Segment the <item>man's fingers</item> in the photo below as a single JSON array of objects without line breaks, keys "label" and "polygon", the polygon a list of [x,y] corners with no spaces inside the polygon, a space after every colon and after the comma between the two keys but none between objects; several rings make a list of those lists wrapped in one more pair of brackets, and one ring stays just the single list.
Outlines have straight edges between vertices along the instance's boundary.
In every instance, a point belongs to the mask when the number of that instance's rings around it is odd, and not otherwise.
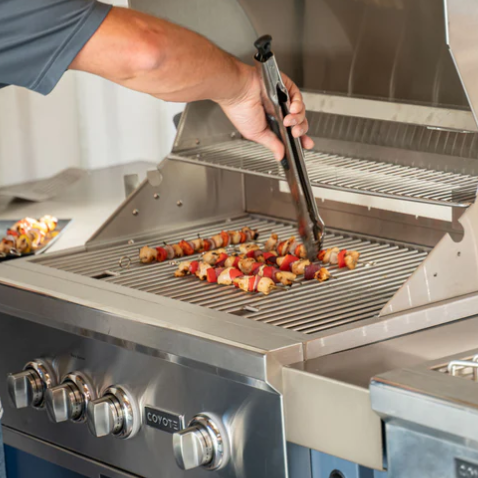
[{"label": "man's fingers", "polygon": [[305,120],[300,124],[292,128],[292,135],[296,138],[298,138],[306,134],[308,130],[308,123],[307,119],[303,119]]},{"label": "man's fingers", "polygon": [[302,112],[298,114],[291,114],[287,115],[284,119],[284,125],[287,127],[292,127],[298,125],[302,125],[303,127],[305,120],[306,122],[306,116],[305,107]]},{"label": "man's fingers", "polygon": [[314,141],[308,136],[305,135],[301,137],[301,139],[302,145],[304,149],[309,150],[313,149],[313,148],[315,145]]},{"label": "man's fingers", "polygon": [[291,96],[291,100],[290,113],[293,114],[299,114],[303,112],[305,112],[305,107],[304,103],[302,99],[302,96],[299,91],[299,94],[300,98],[294,98],[294,100]]},{"label": "man's fingers", "polygon": [[276,134],[269,129],[266,130],[250,139],[264,146],[273,152],[274,156],[277,161],[281,161],[283,159],[285,152],[284,147],[281,141],[277,138]]}]

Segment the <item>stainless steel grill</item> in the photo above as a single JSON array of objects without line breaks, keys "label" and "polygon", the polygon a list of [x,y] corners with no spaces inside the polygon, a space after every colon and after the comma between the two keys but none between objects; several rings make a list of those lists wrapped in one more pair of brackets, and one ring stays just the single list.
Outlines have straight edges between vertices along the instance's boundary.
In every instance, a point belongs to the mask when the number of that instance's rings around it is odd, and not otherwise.
[{"label": "stainless steel grill", "polygon": [[456,377],[462,378],[473,381],[478,382],[478,355],[476,355],[467,357],[453,360],[446,364],[434,368],[433,370]]},{"label": "stainless steel grill", "polygon": [[88,251],[57,258],[43,258],[36,261],[43,265],[127,287],[246,317],[253,320],[308,334],[312,334],[337,326],[377,316],[382,308],[425,258],[427,251],[419,248],[336,232],[329,232],[325,241],[325,247],[337,246],[343,249],[355,249],[361,252],[360,266],[353,271],[330,268],[333,278],[326,283],[300,281],[291,288],[280,288],[269,296],[247,294],[232,287],[224,287],[203,282],[191,277],[175,278],[173,274],[176,268],[175,263],[168,263],[145,265],[138,263],[138,248],[146,244],[157,246],[163,243],[175,243],[184,238],[192,239],[198,234],[202,237],[208,237],[224,229],[232,230],[248,225],[259,230],[263,239],[273,231],[285,239],[295,234],[296,230],[291,224],[254,216],[244,217],[226,222],[209,224],[192,231],[181,231],[137,241],[134,245],[120,244],[111,247]]},{"label": "stainless steel grill", "polygon": [[[465,207],[474,202],[478,185],[478,177],[470,175],[453,173],[393,164],[317,152],[306,152],[307,166],[312,185],[337,190],[359,192],[363,194],[427,203],[461,207]],[[256,144],[241,139],[233,142],[221,143],[185,151],[169,156],[173,159],[204,164],[209,166],[284,180],[284,173],[268,151]]]}]

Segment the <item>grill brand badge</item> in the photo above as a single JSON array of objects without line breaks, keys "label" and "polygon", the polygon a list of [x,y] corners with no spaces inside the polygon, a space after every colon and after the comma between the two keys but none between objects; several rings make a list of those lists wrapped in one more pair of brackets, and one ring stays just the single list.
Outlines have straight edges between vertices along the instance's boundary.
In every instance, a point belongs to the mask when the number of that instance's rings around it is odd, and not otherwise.
[{"label": "grill brand badge", "polygon": [[184,427],[184,417],[180,415],[172,414],[168,412],[162,410],[154,409],[150,407],[145,407],[145,420],[147,425],[149,426],[172,434],[183,429]]},{"label": "grill brand badge", "polygon": [[478,464],[472,463],[456,458],[455,460],[456,478],[478,478]]}]

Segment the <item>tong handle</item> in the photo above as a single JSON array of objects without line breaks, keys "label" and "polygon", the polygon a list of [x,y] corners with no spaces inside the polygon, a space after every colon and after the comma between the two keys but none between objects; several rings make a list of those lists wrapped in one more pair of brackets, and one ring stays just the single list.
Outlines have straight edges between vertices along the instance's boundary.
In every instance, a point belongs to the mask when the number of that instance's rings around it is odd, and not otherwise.
[{"label": "tong handle", "polygon": [[[280,126],[278,120],[272,115],[267,114],[266,116],[269,127],[278,138],[278,139],[282,141],[282,138]],[[284,156],[280,163],[283,168],[286,172],[290,169],[286,154],[284,152]]]},{"label": "tong handle", "polygon": [[271,47],[272,43],[272,37],[269,35],[264,35],[255,41],[254,46],[258,51],[256,55],[256,60],[262,63],[266,61],[273,55]]}]

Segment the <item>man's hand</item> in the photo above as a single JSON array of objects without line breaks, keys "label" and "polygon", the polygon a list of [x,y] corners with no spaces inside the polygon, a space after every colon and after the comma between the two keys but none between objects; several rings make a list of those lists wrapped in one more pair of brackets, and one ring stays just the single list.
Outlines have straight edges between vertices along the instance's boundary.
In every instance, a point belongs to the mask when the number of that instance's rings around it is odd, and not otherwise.
[{"label": "man's hand", "polygon": [[[100,27],[71,64],[70,68],[96,74],[129,88],[155,96],[166,101],[187,102],[205,99],[213,100],[221,106],[229,118],[244,137],[257,142],[272,150],[278,160],[283,158],[284,148],[281,142],[268,127],[262,101],[264,92],[262,82],[256,69],[241,62],[196,33],[161,19],[130,10],[114,7]],[[302,96],[296,85],[284,74],[284,81],[291,98],[291,114],[284,119],[285,126],[293,126],[293,136],[302,138],[302,145],[308,149],[313,147],[313,141],[305,135],[308,128]]]},{"label": "man's hand", "polygon": [[[230,120],[245,138],[263,145],[272,151],[276,159],[280,161],[284,156],[284,145],[270,129],[267,122],[263,104],[263,98],[265,94],[261,79],[256,69],[248,67],[245,71],[244,75],[248,76],[243,92],[236,98],[231,100],[218,102]],[[301,137],[302,144],[305,149],[313,149],[314,143],[311,138],[306,135],[308,128],[308,122],[305,115],[306,111],[300,91],[290,78],[283,74],[283,79],[291,99],[290,113],[284,120],[285,126],[292,127],[292,135],[297,138]]]}]

